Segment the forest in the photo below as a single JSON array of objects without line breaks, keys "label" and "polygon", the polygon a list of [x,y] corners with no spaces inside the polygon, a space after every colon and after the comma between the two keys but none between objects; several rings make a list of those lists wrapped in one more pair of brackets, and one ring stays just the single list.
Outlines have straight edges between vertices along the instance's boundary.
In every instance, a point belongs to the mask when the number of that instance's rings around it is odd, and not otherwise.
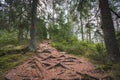
[{"label": "forest", "polygon": [[120,0],[0,0],[0,80],[120,80]]}]

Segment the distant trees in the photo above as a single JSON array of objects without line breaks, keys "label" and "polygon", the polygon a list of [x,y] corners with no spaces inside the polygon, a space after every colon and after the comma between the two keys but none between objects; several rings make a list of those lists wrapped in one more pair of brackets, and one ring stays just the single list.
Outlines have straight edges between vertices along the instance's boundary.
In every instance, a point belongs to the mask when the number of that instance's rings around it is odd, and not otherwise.
[{"label": "distant trees", "polygon": [[2,17],[0,17],[0,21],[2,22],[0,25],[0,30],[4,30],[2,29],[9,31],[9,32],[13,32],[13,31],[17,33],[18,33],[18,39],[19,41],[23,39],[23,37],[24,39],[26,34],[26,38],[29,34],[28,33],[29,29],[31,14],[30,12],[31,8],[31,1],[29,0],[4,0],[6,1],[2,0],[5,1],[2,3],[6,6],[2,7],[3,11],[0,12],[0,15],[2,15]]},{"label": "distant trees", "polygon": [[[114,28],[119,27],[117,26],[114,27],[114,24],[112,19],[113,19],[111,12],[117,16],[118,18],[118,14],[111,9],[109,4],[112,4],[113,9],[117,8],[114,6],[113,5],[115,5],[117,2],[118,4],[118,2],[114,0],[114,1],[103,0],[95,1],[91,0],[87,1],[81,0],[79,2],[78,9],[79,13],[80,11],[80,15],[82,15],[80,19],[82,22],[82,18],[84,20],[88,20],[86,21],[87,23],[86,25],[84,21],[82,23],[83,25],[81,26],[82,28],[84,24],[86,27],[85,26],[84,30],[85,28],[84,33],[85,36],[85,30],[87,30],[86,32],[88,35],[87,36],[89,40],[87,41],[93,41],[91,39],[92,34],[95,34],[96,40],[97,40],[103,37],[104,39],[105,44],[108,55],[111,60],[116,60],[120,58],[120,54],[118,44],[116,39],[115,30]],[[94,11],[95,9],[94,15],[89,13],[92,13]],[[101,31],[101,30],[103,31],[103,36]],[[96,18],[95,20],[94,18],[95,16]],[[94,22],[96,23],[92,23],[92,21]],[[102,26],[101,28],[100,30],[100,26]],[[91,18],[92,15],[93,18]],[[94,24],[98,23],[97,24],[97,25]],[[119,23],[116,24],[119,25]],[[95,29],[94,30],[94,31],[91,30]],[[98,34],[99,36],[99,37],[97,36]],[[85,14],[86,16],[83,15]],[[83,34],[82,37],[83,39]],[[98,5],[100,6],[97,6]],[[91,8],[88,8],[89,7]],[[82,29],[83,30],[83,28]]]},{"label": "distant trees", "polygon": [[[112,15],[111,12],[117,16],[116,20],[117,19],[120,18],[119,17],[113,9],[116,8],[115,4],[119,2],[117,1],[109,1],[112,5],[113,3],[112,7],[109,7],[108,0],[62,0],[63,1],[57,0],[5,0],[5,2],[3,3],[0,2],[0,7],[4,4],[4,10],[0,12],[0,22],[1,22],[0,26],[0,30],[5,30],[9,32],[16,32],[19,41],[25,38],[29,37],[31,40],[30,45],[30,49],[34,51],[36,50],[36,39],[39,35],[39,37],[46,39],[48,32],[51,38],[51,39],[55,39],[60,40],[60,39],[68,41],[70,37],[75,36],[77,37],[79,34],[79,39],[84,41],[97,42],[102,42],[103,38],[104,37],[106,47],[107,51],[114,59],[119,56],[119,49],[117,43],[116,37],[115,36],[115,32],[111,15]],[[115,23],[119,26],[120,25],[118,21],[117,23],[118,19]],[[38,32],[36,32],[36,29],[38,29]],[[37,20],[38,22],[40,24],[37,24]],[[0,9],[1,11],[3,8],[2,6],[2,9]],[[102,30],[101,28],[102,25]],[[30,32],[30,37],[29,35]],[[35,34],[38,34],[38,36],[37,35]],[[38,13],[37,11],[38,9]],[[101,13],[101,17],[100,15]],[[103,29],[103,33],[102,32]]]}]

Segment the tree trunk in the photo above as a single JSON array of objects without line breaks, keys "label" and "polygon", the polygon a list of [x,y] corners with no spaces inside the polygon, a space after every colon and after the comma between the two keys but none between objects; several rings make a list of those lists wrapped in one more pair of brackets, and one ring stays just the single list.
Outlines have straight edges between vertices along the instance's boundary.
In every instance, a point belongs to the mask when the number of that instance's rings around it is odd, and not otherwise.
[{"label": "tree trunk", "polygon": [[117,26],[116,31],[119,32],[120,31],[119,22],[119,20],[116,20],[116,28]]},{"label": "tree trunk", "polygon": [[109,58],[114,61],[115,60],[119,59],[120,58],[120,54],[117,42],[115,35],[115,31],[112,19],[111,13],[110,12],[108,0],[99,0],[99,5],[101,12],[102,27],[102,29],[103,31],[105,44]]},{"label": "tree trunk", "polygon": [[89,42],[92,42],[91,35],[91,30],[89,26],[88,30]]},{"label": "tree trunk", "polygon": [[82,41],[84,41],[84,35],[83,24],[82,17],[80,17],[81,27],[81,29]]},{"label": "tree trunk", "polygon": [[37,14],[37,8],[38,0],[33,0],[32,5],[32,15],[31,26],[31,30],[30,37],[31,37],[30,50],[35,51],[36,51],[37,48],[36,43],[37,45],[36,34],[36,28]]},{"label": "tree trunk", "polygon": [[[55,11],[55,4],[54,0],[53,1],[52,3],[53,7],[53,28],[54,28],[55,22],[55,17],[54,19]],[[53,30],[54,30],[54,29],[53,29]]]},{"label": "tree trunk", "polygon": [[18,41],[21,41],[23,38],[23,28],[22,30],[21,25],[19,25],[19,29],[17,30],[19,30],[18,37]]}]

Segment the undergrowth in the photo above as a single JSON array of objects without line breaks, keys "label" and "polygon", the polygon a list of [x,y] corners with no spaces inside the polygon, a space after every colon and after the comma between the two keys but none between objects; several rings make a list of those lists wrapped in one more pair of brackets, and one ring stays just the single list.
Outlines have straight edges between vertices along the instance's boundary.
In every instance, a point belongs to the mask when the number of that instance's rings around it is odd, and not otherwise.
[{"label": "undergrowth", "polygon": [[96,60],[102,60],[100,59],[104,57],[105,60],[106,56],[106,53],[104,45],[101,43],[95,43],[84,41],[80,41],[75,38],[70,38],[69,40],[55,41],[52,42],[52,46],[56,48],[60,51],[64,51],[68,53],[69,54],[79,55],[83,56]]},{"label": "undergrowth", "polygon": [[5,30],[4,31],[0,31],[0,44],[6,44],[4,43],[9,44],[11,43],[14,44],[12,43],[16,44],[17,42],[17,32],[13,31],[15,32],[9,32]]},{"label": "undergrowth", "polygon": [[[26,60],[31,56],[32,56],[32,53],[28,53],[24,54],[24,55],[18,52],[16,50],[22,49],[23,48],[27,46],[28,46],[29,42],[29,40],[24,40],[18,41],[16,32],[10,32],[4,31],[0,31],[0,55],[3,55],[1,54],[6,53],[4,56],[0,56],[0,80],[4,80],[3,77],[3,76],[5,73],[6,72],[14,68],[21,63]],[[7,53],[8,51],[10,53]],[[16,54],[15,52],[16,51]]]},{"label": "undergrowth", "polygon": [[8,71],[13,68],[20,64],[22,62],[26,60],[31,56],[33,55],[30,53],[28,54],[23,54],[25,55],[21,54],[15,54],[7,55],[0,57],[0,80],[2,79],[3,75],[6,71]]},{"label": "undergrowth", "polygon": [[115,80],[119,80],[120,78],[120,63],[114,63],[108,59],[105,47],[102,43],[95,43],[84,41],[80,41],[78,40],[74,37],[73,37],[68,40],[64,40],[58,41],[60,40],[56,41],[58,40],[52,42],[52,46],[59,50],[60,51],[64,51],[68,53],[66,54],[73,54],[73,55],[85,57],[92,61],[96,66],[97,69],[100,69],[105,71],[111,74],[115,77]]}]

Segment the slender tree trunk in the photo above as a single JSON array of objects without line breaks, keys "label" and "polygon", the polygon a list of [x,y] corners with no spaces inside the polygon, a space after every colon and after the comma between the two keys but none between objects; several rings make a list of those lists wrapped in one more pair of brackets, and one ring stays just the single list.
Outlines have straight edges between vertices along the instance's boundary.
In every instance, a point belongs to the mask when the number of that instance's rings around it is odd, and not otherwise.
[{"label": "slender tree trunk", "polygon": [[99,0],[99,5],[101,12],[102,27],[102,29],[103,31],[105,44],[109,58],[114,61],[115,60],[119,59],[120,58],[120,54],[117,42],[115,35],[115,31],[112,19],[111,13],[110,12],[108,0]]},{"label": "slender tree trunk", "polygon": [[54,27],[55,21],[54,17],[55,13],[55,4],[54,0],[53,1],[52,5],[53,3],[53,29]]},{"label": "slender tree trunk", "polygon": [[17,30],[19,30],[18,37],[18,41],[21,41],[23,38],[23,28],[22,30],[21,25],[19,25],[19,29]]},{"label": "slender tree trunk", "polygon": [[117,20],[116,19],[116,24],[117,30],[115,31],[120,31],[119,25],[119,21]]},{"label": "slender tree trunk", "polygon": [[89,42],[92,42],[91,35],[91,30],[92,29],[88,28],[88,32],[89,38]]},{"label": "slender tree trunk", "polygon": [[82,17],[80,17],[81,29],[82,41],[84,41],[84,36],[83,25]]},{"label": "slender tree trunk", "polygon": [[36,51],[37,48],[36,43],[37,45],[36,34],[36,28],[37,14],[37,8],[38,0],[33,0],[32,5],[32,14],[31,27],[31,32],[30,37],[31,37],[30,50],[35,51]]}]

